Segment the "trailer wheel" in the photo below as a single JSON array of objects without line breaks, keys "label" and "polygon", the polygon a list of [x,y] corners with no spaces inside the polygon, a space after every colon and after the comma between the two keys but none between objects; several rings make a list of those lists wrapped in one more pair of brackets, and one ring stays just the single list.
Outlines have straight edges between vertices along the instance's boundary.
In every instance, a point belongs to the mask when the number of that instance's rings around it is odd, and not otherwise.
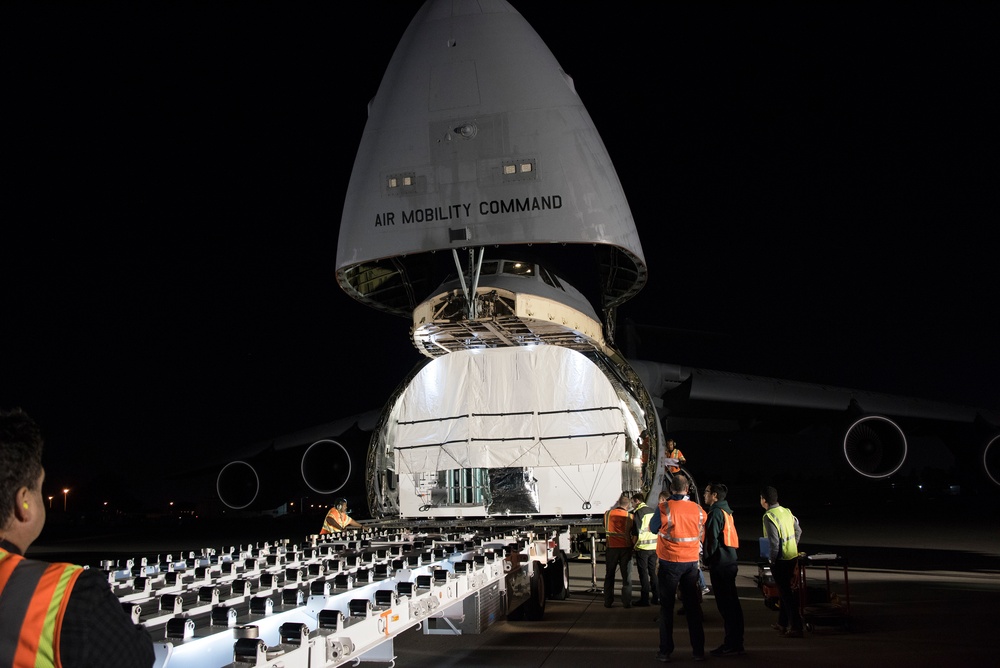
[{"label": "trailer wheel", "polygon": [[507,621],[540,621],[544,614],[546,599],[545,574],[540,562],[535,561],[531,565],[530,588],[530,595],[527,601],[514,610],[509,612],[507,616]]},{"label": "trailer wheel", "polygon": [[569,588],[568,561],[565,554],[562,550],[556,549],[554,552],[553,558],[543,572],[546,578],[545,586],[548,598],[554,600],[564,600],[569,597]]},{"label": "trailer wheel", "polygon": [[543,618],[546,604],[546,593],[544,573],[541,563],[537,561],[532,563],[531,594],[529,600],[523,604],[525,619],[529,621],[539,621]]}]

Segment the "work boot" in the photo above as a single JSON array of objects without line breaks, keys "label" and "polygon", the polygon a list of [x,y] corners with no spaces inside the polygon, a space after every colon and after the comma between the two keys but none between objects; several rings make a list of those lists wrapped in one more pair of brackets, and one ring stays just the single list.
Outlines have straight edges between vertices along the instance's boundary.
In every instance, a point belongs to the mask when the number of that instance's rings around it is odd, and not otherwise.
[{"label": "work boot", "polygon": [[744,654],[744,649],[742,646],[737,648],[729,647],[724,644],[709,652],[710,656],[717,657],[735,655],[740,655]]}]

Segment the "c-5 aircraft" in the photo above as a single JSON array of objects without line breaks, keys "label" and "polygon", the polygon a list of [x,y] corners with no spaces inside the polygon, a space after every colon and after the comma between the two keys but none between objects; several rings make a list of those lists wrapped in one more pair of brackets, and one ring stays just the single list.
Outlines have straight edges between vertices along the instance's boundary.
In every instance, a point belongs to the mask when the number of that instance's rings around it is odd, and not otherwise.
[{"label": "c-5 aircraft", "polygon": [[653,499],[661,488],[665,441],[672,436],[701,456],[693,471],[753,486],[780,460],[790,483],[875,484],[903,479],[916,449],[931,453],[937,467],[950,458],[975,489],[1000,491],[1000,413],[863,391],[625,358],[616,345],[618,308],[644,288],[648,265],[628,203],[609,155],[570,77],[524,18],[509,3],[429,0],[407,28],[372,101],[343,209],[336,263],[338,285],[362,305],[410,320],[410,340],[423,357],[380,411],[275,439],[261,453],[225,465],[215,481],[221,501],[231,508],[268,507],[296,497],[292,481],[309,494],[358,496],[364,482],[369,514],[378,518],[592,517],[611,507],[621,490],[641,490]]}]

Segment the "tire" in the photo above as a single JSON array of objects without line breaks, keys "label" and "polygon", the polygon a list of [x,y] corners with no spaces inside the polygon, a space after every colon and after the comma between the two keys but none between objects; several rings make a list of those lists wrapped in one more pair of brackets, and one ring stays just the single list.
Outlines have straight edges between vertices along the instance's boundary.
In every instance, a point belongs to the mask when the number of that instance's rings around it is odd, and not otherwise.
[{"label": "tire", "polygon": [[554,558],[543,571],[545,578],[545,586],[547,597],[552,600],[564,600],[569,597],[569,586],[568,563],[565,553],[558,549],[554,551]]},{"label": "tire", "polygon": [[543,618],[546,604],[546,593],[544,573],[540,562],[534,561],[532,565],[531,590],[531,595],[528,601],[523,605],[525,618],[528,621],[539,621]]}]

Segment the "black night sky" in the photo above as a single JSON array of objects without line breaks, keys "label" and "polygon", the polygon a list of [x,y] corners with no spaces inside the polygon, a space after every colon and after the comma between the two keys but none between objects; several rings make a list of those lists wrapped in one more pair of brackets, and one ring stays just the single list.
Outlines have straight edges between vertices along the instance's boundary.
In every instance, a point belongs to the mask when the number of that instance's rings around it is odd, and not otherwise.
[{"label": "black night sky", "polygon": [[[365,120],[365,107],[419,2],[311,3],[93,3],[33,2],[3,8],[4,109],[0,340],[0,407],[23,406],[43,427],[50,481],[61,488],[102,469],[140,475],[212,461],[249,444],[379,406],[419,357],[407,338],[408,321],[373,312],[344,295],[334,280],[335,255],[343,198]],[[1000,81],[996,74],[1000,10],[987,3],[627,3],[514,2],[572,77],[612,156],[631,205],[650,270],[650,283],[618,316],[636,321],[642,358],[1000,408],[1000,356],[995,349]]]}]

